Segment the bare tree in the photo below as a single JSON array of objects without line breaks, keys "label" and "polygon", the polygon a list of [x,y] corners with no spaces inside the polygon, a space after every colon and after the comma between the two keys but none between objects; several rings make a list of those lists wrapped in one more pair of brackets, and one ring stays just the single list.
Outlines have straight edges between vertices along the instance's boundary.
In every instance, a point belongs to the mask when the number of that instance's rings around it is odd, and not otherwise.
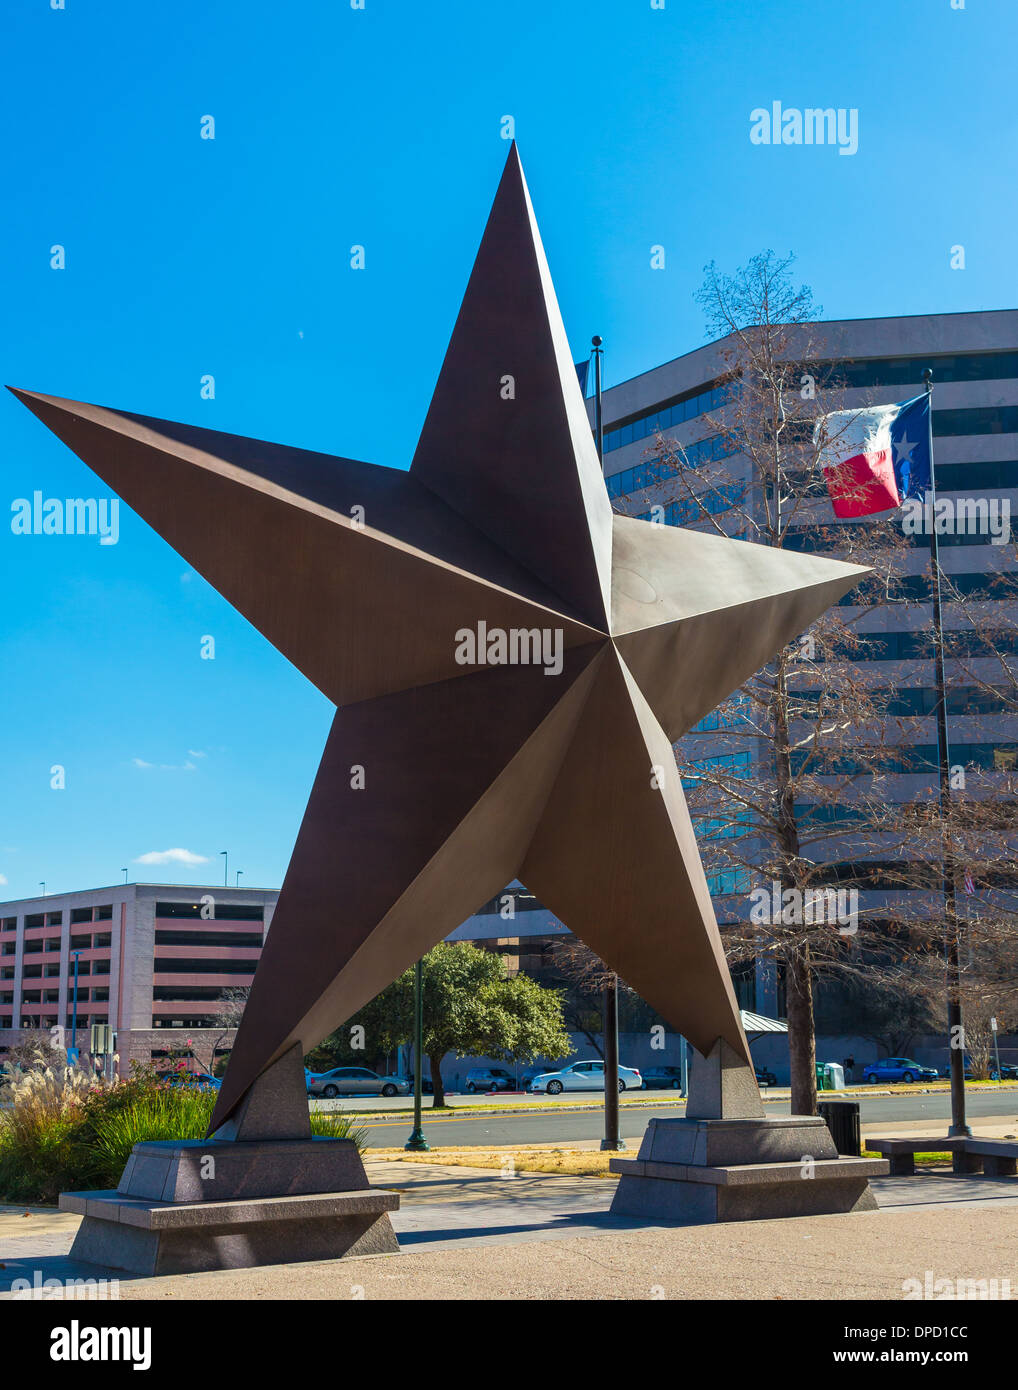
[{"label": "bare tree", "polygon": [[188,1039],[189,1051],[204,1072],[212,1074],[217,1061],[217,1054],[227,1042],[232,1045],[248,999],[249,987],[238,986],[223,989],[217,1002],[216,1012],[208,1031],[210,1035],[197,1043],[192,1037]]},{"label": "bare tree", "polygon": [[[815,428],[823,415],[843,407],[843,388],[824,342],[810,291],[792,280],[792,262],[767,251],[729,278],[710,265],[700,295],[710,338],[720,339],[714,405],[701,420],[707,437],[693,446],[657,436],[639,493],[630,496],[626,510],[656,521],[693,525],[768,546],[815,550],[870,567],[873,574],[679,743],[676,753],[709,877],[720,904],[737,904],[723,933],[730,962],[770,961],[785,981],[794,1112],[816,1111],[814,982],[828,975],[904,989],[907,975],[934,970],[943,945],[944,911],[939,876],[946,852],[956,873],[964,857],[979,870],[972,837],[1001,820],[999,784],[966,798],[968,849],[959,841],[962,821],[944,826],[937,803],[937,769],[913,747],[928,731],[930,716],[919,692],[930,685],[925,641],[929,588],[908,572],[913,545],[895,515],[867,519],[865,524],[833,524],[823,468],[838,440]],[[873,662],[886,631],[914,630],[914,648],[903,668]],[[997,700],[1015,668],[1002,675],[991,656],[979,669],[983,687]],[[1007,858],[1007,834],[999,823],[985,864],[987,884]],[[883,907],[862,915],[850,905],[860,891],[881,892]],[[973,608],[966,619],[984,638],[985,615]],[[952,681],[959,686],[964,667],[952,667]],[[962,629],[966,620],[952,612],[951,624]]]}]

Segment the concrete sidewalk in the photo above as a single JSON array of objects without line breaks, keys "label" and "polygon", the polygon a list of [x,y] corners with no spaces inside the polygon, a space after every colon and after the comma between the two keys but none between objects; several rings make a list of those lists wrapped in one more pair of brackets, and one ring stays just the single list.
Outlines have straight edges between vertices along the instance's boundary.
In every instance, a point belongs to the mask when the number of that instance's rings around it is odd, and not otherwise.
[{"label": "concrete sidewalk", "polygon": [[118,1278],[121,1299],[371,1298],[376,1299],[748,1298],[901,1299],[905,1280],[936,1277],[1010,1280],[1018,1291],[1018,1180],[952,1176],[949,1169],[874,1181],[880,1212],[701,1227],[648,1227],[608,1214],[615,1179],[523,1173],[510,1179],[493,1170],[368,1159],[371,1183],[400,1191],[403,1206],[393,1219],[403,1249],[400,1255],[147,1279],[72,1263],[67,1256],[79,1218],[49,1209],[0,1209],[0,1288],[9,1289],[13,1279]]}]

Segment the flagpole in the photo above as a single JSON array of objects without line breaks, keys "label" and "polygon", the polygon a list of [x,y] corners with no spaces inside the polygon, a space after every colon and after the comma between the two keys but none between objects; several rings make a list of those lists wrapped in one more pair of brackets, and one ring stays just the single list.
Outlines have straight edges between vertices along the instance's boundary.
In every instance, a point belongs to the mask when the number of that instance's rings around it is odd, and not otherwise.
[{"label": "flagpole", "polygon": [[952,1113],[949,1136],[964,1136],[972,1134],[966,1120],[966,1104],[964,1080],[964,1038],[961,997],[961,976],[959,954],[959,925],[955,868],[950,828],[951,791],[950,778],[950,757],[947,715],[939,547],[936,525],[936,501],[932,409],[933,373],[928,367],[923,373],[927,398],[928,438],[930,477],[928,488],[934,645],[934,654],[942,852],[942,884],[945,910],[948,1043]]}]

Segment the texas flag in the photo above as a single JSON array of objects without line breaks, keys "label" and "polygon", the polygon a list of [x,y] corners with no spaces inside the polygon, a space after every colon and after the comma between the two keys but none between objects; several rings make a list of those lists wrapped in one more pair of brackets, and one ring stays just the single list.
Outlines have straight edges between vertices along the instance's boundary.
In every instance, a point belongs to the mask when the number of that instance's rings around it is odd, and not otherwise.
[{"label": "texas flag", "polygon": [[922,497],[931,480],[929,437],[929,395],[925,393],[906,402],[874,407],[836,411],[820,417],[814,429],[814,444],[818,450],[836,518],[864,517],[898,507],[906,497]]}]

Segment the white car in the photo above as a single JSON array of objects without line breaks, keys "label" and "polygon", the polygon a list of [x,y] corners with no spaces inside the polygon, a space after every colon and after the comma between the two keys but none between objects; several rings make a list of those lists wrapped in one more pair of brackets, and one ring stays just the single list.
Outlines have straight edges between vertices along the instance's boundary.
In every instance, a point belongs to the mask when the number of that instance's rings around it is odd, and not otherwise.
[{"label": "white car", "polygon": [[[567,1090],[586,1090],[601,1091],[605,1090],[604,1061],[581,1061],[561,1070],[538,1074],[532,1079],[530,1087],[532,1092],[544,1091],[550,1095],[557,1095]],[[619,1092],[629,1089],[640,1089],[643,1083],[640,1071],[619,1065],[618,1087]]]}]

